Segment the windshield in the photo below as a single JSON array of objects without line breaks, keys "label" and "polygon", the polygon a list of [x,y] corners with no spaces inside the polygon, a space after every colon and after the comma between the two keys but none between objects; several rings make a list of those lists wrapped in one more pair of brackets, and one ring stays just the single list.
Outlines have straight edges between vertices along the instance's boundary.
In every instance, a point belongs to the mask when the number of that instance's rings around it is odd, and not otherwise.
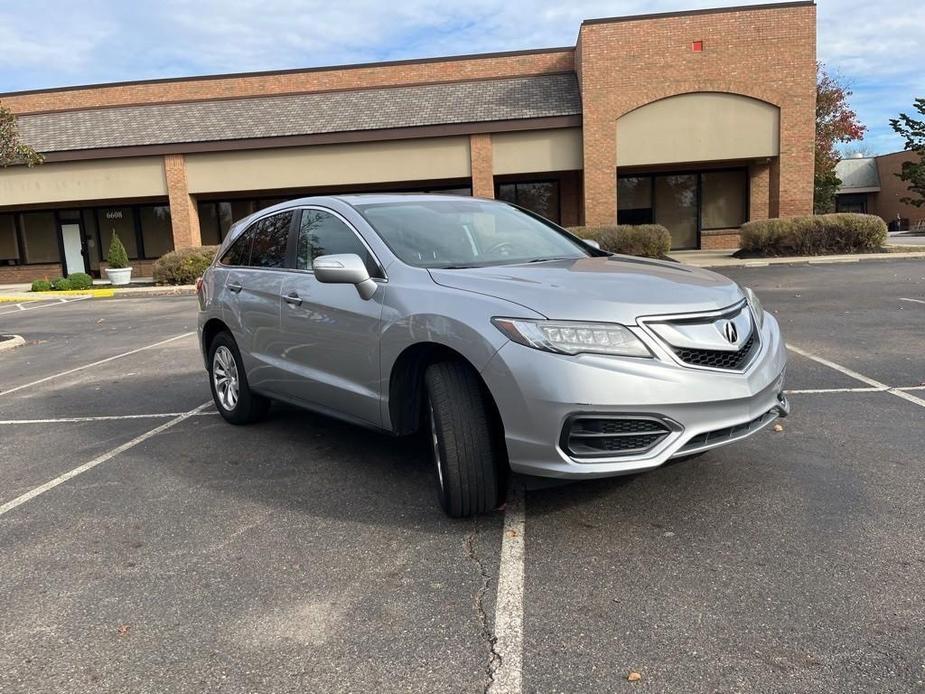
[{"label": "windshield", "polygon": [[355,204],[356,208],[377,232],[396,256],[409,265],[431,268],[458,268],[533,262],[557,259],[587,257],[592,252],[551,225],[506,204],[475,200],[410,200],[382,203]]}]

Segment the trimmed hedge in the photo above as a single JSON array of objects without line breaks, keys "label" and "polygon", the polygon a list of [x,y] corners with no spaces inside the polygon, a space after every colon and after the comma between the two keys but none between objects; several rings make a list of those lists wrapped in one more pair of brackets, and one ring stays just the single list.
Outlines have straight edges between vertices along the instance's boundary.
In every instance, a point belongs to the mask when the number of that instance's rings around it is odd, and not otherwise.
[{"label": "trimmed hedge", "polygon": [[52,290],[57,291],[67,291],[72,289],[72,285],[70,280],[66,278],[57,278],[51,281]]},{"label": "trimmed hedge", "polygon": [[184,248],[169,252],[157,260],[154,266],[153,273],[154,279],[157,284],[179,285],[193,284],[202,275],[212,262],[219,246],[202,246],[200,247]]},{"label": "trimmed hedge", "polygon": [[33,292],[40,292],[51,291],[52,287],[52,283],[47,279],[41,279],[32,281],[31,290]]},{"label": "trimmed hedge", "polygon": [[872,252],[879,250],[886,242],[888,234],[885,222],[879,216],[849,213],[829,214],[752,221],[741,226],[741,252],[771,256],[844,254]]},{"label": "trimmed hedge", "polygon": [[570,232],[584,239],[597,240],[602,250],[620,254],[656,258],[664,258],[670,252],[671,240],[670,234],[664,226],[653,224],[645,225],[619,225],[595,227],[569,227]]},{"label": "trimmed hedge", "polygon": [[79,290],[89,289],[93,286],[93,281],[91,276],[85,273],[71,273],[68,277],[72,289]]}]

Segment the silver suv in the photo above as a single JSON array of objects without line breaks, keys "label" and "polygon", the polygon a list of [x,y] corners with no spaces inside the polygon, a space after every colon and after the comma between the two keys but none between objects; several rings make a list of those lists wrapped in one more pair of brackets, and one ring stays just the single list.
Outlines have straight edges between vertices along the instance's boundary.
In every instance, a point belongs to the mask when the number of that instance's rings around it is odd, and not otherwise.
[{"label": "silver suv", "polygon": [[426,434],[432,453],[440,503],[449,516],[461,517],[494,509],[503,496],[507,472],[561,478],[591,478],[639,472],[749,436],[789,411],[782,387],[787,354],[776,322],[751,291],[720,275],[675,263],[613,255],[597,249],[538,216],[504,202],[448,196],[388,194],[305,198],[270,207],[234,225],[199,285],[199,335],[215,403],[223,418],[234,424],[251,423],[266,413],[272,399],[287,402],[395,435]]}]

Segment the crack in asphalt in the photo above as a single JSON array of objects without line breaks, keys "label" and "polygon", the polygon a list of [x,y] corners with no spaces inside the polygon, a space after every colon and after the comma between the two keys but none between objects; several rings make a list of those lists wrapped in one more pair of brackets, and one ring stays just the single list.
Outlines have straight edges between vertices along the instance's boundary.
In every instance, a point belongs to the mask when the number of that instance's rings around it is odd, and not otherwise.
[{"label": "crack in asphalt", "polygon": [[466,536],[464,543],[468,559],[475,564],[478,569],[482,583],[476,594],[474,602],[480,625],[481,634],[488,647],[489,659],[486,668],[486,675],[487,679],[484,689],[485,694],[489,692],[494,682],[495,675],[502,663],[502,658],[496,649],[497,638],[489,624],[489,619],[484,606],[484,598],[493,579],[476,551],[476,541],[480,531],[476,528]]}]

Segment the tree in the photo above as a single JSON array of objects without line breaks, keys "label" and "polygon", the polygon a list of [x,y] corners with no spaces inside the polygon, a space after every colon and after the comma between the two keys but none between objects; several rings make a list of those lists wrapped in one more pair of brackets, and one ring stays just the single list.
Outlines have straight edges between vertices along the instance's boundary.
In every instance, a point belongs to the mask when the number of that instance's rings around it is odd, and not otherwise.
[{"label": "tree", "polygon": [[[905,149],[913,152],[919,157],[919,161],[903,161],[901,173],[895,174],[902,180],[908,183],[908,190],[917,197],[908,196],[901,198],[901,202],[920,207],[925,205],[925,120],[916,120],[902,112],[898,118],[889,120],[894,131],[905,139]],[[920,115],[925,116],[925,98],[916,98],[914,102],[914,107]]]},{"label": "tree", "polygon": [[17,125],[16,117],[11,111],[0,104],[0,168],[15,165],[24,165],[31,167],[42,163],[45,158],[21,140]]},{"label": "tree", "polygon": [[814,212],[819,213],[833,212],[835,205],[835,194],[841,183],[836,174],[835,167],[840,158],[835,145],[862,139],[867,128],[857,120],[857,114],[848,107],[848,98],[852,93],[839,78],[828,73],[820,62],[817,66],[817,86],[814,183]]}]

